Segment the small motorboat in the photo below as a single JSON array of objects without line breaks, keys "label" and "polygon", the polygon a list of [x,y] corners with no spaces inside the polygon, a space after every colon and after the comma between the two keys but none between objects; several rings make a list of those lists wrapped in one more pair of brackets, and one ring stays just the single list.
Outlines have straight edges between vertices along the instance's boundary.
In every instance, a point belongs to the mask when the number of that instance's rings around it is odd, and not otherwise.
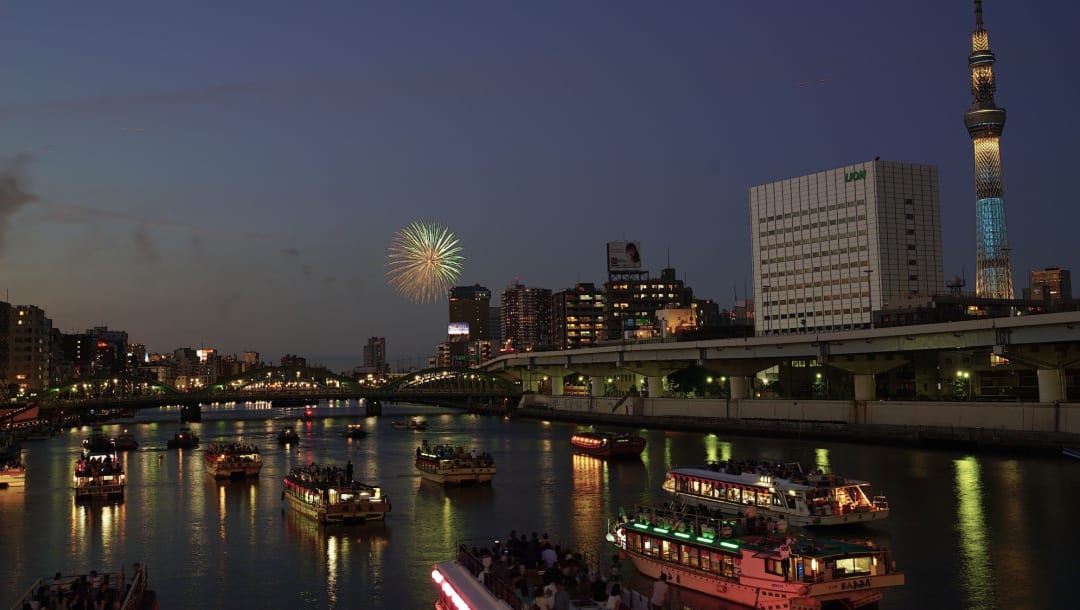
[{"label": "small motorboat", "polygon": [[357,423],[355,424],[349,424],[344,432],[344,436],[348,438],[357,439],[363,438],[367,436],[367,432],[364,428],[362,424]]},{"label": "small motorboat", "polygon": [[292,427],[284,427],[277,436],[278,443],[283,445],[288,444],[297,444],[299,441],[299,436]]},{"label": "small motorboat", "polygon": [[126,451],[130,451],[138,449],[139,443],[129,431],[125,429],[124,431],[117,436],[114,442],[117,450]]},{"label": "small motorboat", "polygon": [[199,437],[193,433],[190,427],[186,426],[181,426],[178,431],[167,443],[167,448],[171,449],[176,448],[193,448],[199,446]]}]

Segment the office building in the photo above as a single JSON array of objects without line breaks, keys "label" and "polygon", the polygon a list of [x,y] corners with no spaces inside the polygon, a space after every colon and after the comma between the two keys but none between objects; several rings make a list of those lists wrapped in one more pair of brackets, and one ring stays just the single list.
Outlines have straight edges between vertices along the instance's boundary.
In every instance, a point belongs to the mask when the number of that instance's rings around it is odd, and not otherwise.
[{"label": "office building", "polygon": [[363,368],[365,372],[376,373],[384,373],[388,371],[386,356],[386,341],[384,337],[370,337],[367,341],[363,348]]},{"label": "office building", "polygon": [[992,67],[996,59],[990,49],[988,32],[983,28],[981,0],[975,0],[975,28],[971,40],[971,52],[968,61],[971,72],[970,86],[974,105],[964,114],[964,122],[974,145],[974,167],[976,198],[976,295],[983,298],[1014,299],[1014,292],[1005,215],[1000,139],[1006,119],[1005,109],[997,107],[994,100],[996,82]]},{"label": "office building", "polygon": [[649,278],[647,274],[641,275],[616,274],[609,272],[609,280],[604,286],[604,323],[606,340],[618,340],[628,338],[649,338],[662,336],[662,330],[656,315],[659,310],[674,308],[690,308],[693,301],[692,290],[684,285],[683,281],[677,279],[675,268],[662,269],[659,278]]},{"label": "office building", "polygon": [[47,388],[50,375],[52,320],[45,316],[45,311],[35,306],[14,306],[9,308],[9,340],[7,381],[9,395],[15,395],[39,392]]},{"label": "office building", "polygon": [[749,191],[756,334],[792,333],[872,327],[872,311],[906,305],[935,295],[943,285],[943,271],[937,169],[931,166],[876,160],[753,187]]},{"label": "office building", "polygon": [[1072,299],[1071,290],[1071,274],[1069,270],[1054,267],[1041,270],[1034,270],[1030,272],[1029,285],[1029,299],[1036,300],[1052,300],[1056,301]]},{"label": "office building", "polygon": [[602,290],[598,290],[593,283],[578,283],[575,287],[557,292],[553,296],[553,308],[552,317],[554,340],[554,345],[561,349],[573,349],[590,346],[601,340],[604,334],[604,294]]},{"label": "office building", "polygon": [[472,286],[458,286],[450,289],[448,303],[450,326],[465,329],[467,337],[470,341],[481,340],[489,340],[489,318],[491,293],[489,289],[478,285]]}]

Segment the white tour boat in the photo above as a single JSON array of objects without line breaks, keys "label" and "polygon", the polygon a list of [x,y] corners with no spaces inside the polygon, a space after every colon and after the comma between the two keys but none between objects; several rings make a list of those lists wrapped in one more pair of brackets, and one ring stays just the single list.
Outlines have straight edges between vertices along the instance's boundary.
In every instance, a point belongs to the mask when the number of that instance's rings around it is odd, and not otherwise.
[{"label": "white tour boat", "polygon": [[109,451],[84,451],[76,463],[74,474],[75,501],[102,499],[123,499],[126,477],[122,464],[114,448]]},{"label": "white tour boat", "polygon": [[381,521],[391,509],[390,498],[381,493],[381,488],[352,480],[351,463],[349,467],[326,466],[314,464],[292,469],[284,481],[283,499],[287,499],[291,508],[321,523],[336,523]]},{"label": "white tour boat", "polygon": [[798,464],[757,464],[732,462],[673,469],[661,487],[686,504],[703,503],[732,516],[757,516],[776,519],[783,518],[791,526],[828,526],[881,520],[889,515],[889,505],[884,495],[870,496],[870,482],[817,472],[806,475]]},{"label": "white tour boat", "polygon": [[629,557],[639,573],[656,580],[664,576],[674,585],[738,604],[765,610],[806,610],[826,608],[855,608],[876,607],[886,589],[904,584],[904,575],[896,569],[887,549],[871,545],[791,535],[742,535],[743,521],[724,521],[707,508],[685,510],[677,507],[639,507],[633,517],[621,515],[608,530],[607,539]]},{"label": "white tour boat", "polygon": [[223,479],[257,477],[262,467],[261,457],[257,446],[240,443],[211,443],[204,453],[204,458],[207,473],[217,479]]},{"label": "white tour boat", "polygon": [[490,485],[497,469],[490,455],[466,451],[462,447],[455,448],[448,445],[431,445],[425,440],[416,451],[415,467],[423,479],[442,485]]}]

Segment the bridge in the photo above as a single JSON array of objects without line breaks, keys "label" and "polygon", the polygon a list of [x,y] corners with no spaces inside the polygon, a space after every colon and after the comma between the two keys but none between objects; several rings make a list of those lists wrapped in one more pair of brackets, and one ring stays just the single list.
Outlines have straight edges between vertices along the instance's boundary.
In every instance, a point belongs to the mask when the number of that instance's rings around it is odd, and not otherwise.
[{"label": "bridge", "polygon": [[505,373],[521,380],[525,392],[558,396],[574,388],[586,396],[721,397],[737,400],[763,398],[842,398],[868,402],[880,398],[933,401],[952,400],[1025,400],[1047,404],[1080,398],[1080,311],[946,323],[822,333],[803,333],[701,341],[625,342],[567,351],[529,352],[502,356],[482,364],[483,371]]},{"label": "bridge", "polygon": [[367,399],[371,401],[424,404],[467,409],[502,409],[522,395],[520,383],[504,375],[474,369],[436,368],[411,373],[384,383],[369,382],[336,375],[325,369],[300,367],[274,367],[257,369],[219,380],[208,387],[178,388],[162,382],[143,379],[136,375],[124,376],[118,375],[76,379],[45,392],[39,403],[42,408],[72,408],[79,409],[110,408],[138,409],[170,405],[195,405],[227,402],[338,399]]}]

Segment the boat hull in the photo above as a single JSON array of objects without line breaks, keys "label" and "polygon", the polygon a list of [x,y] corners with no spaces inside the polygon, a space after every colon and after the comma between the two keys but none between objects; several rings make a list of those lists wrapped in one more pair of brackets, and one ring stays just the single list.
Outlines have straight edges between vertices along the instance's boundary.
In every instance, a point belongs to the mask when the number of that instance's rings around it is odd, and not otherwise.
[{"label": "boat hull", "polygon": [[574,451],[578,453],[595,457],[608,459],[637,457],[642,453],[646,445],[646,440],[642,437],[623,434],[603,433],[576,433],[571,438],[570,443]]},{"label": "boat hull", "polygon": [[14,471],[8,471],[0,472],[0,489],[7,488],[21,488],[25,487],[25,470],[16,470]]},{"label": "boat hull", "polygon": [[258,477],[262,467],[262,462],[239,463],[233,462],[216,462],[208,460],[206,469],[208,474],[216,479],[233,479],[254,478]]},{"label": "boat hull", "polygon": [[370,521],[383,521],[389,509],[389,502],[376,502],[360,501],[352,503],[326,506],[320,503],[311,502],[292,490],[286,489],[285,496],[291,509],[322,524],[364,523]]},{"label": "boat hull", "polygon": [[417,469],[423,479],[442,485],[455,486],[490,485],[496,472],[495,467],[457,468],[444,469],[438,468],[431,470],[423,469],[418,467]]}]

